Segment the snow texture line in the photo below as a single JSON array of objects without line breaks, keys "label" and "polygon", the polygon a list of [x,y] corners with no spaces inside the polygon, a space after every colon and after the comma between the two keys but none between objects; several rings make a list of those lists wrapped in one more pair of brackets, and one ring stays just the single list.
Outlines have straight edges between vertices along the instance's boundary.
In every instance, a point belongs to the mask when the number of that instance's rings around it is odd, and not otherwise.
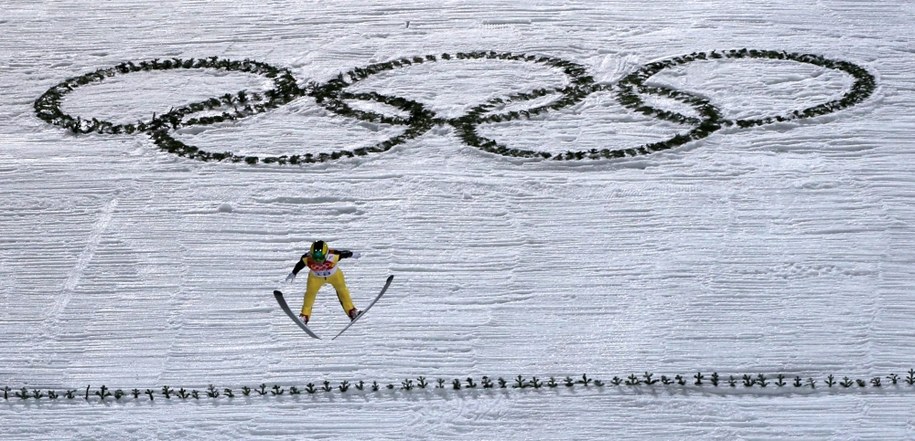
[{"label": "snow texture line", "polygon": [[49,311],[44,333],[47,337],[48,330],[56,328],[51,325],[56,322],[70,301],[74,291],[79,284],[84,273],[96,252],[104,233],[111,221],[118,203],[118,199],[112,199],[103,207],[99,218],[93,226],[85,246],[78,257],[75,265],[68,273],[68,277],[64,284],[60,294]]}]

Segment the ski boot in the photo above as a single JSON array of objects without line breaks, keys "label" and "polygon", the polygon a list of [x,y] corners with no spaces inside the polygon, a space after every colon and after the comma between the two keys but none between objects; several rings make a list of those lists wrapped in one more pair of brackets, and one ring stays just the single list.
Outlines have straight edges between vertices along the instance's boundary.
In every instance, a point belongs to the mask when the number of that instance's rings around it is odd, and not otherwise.
[{"label": "ski boot", "polygon": [[347,313],[348,317],[353,321],[362,313],[356,308],[351,308]]}]

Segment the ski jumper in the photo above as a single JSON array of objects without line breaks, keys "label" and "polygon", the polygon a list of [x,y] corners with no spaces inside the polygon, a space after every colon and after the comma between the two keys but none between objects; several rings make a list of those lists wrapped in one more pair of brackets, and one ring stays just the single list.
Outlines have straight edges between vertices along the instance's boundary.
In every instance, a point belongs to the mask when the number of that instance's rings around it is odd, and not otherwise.
[{"label": "ski jumper", "polygon": [[310,269],[307,279],[307,284],[301,314],[310,317],[317,293],[326,283],[330,283],[334,288],[341,305],[346,313],[355,308],[353,303],[342,271],[336,266],[340,259],[352,257],[353,252],[345,250],[330,250],[322,263],[312,259],[310,252],[303,255],[297,263],[292,272],[296,274],[306,266]]}]

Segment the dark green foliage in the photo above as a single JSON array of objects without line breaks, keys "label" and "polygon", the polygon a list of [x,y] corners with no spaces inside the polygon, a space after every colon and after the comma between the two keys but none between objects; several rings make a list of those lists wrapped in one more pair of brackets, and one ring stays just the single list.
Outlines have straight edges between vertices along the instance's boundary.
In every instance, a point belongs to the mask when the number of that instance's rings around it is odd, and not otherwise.
[{"label": "dark green foliage", "polygon": [[[101,69],[73,79],[69,79],[51,88],[34,103],[37,117],[49,123],[61,126],[76,134],[93,132],[109,134],[148,132],[159,147],[171,153],[205,161],[213,159],[239,161],[248,159],[228,154],[212,154],[172,139],[154,135],[155,132],[191,125],[208,125],[242,118],[278,107],[302,95],[302,90],[297,87],[295,79],[288,70],[276,68],[267,64],[248,60],[240,61],[222,60],[217,57],[211,57],[206,59],[190,60],[173,59],[123,63],[108,69]],[[102,81],[113,76],[142,71],[169,70],[174,69],[202,69],[244,72],[272,79],[274,87],[262,95],[243,91],[190,104],[153,117],[147,121],[140,121],[135,124],[119,125],[93,118],[88,120],[64,114],[60,109],[63,96],[78,87]],[[188,114],[232,106],[233,112],[223,111],[220,115],[183,120]]]},{"label": "dark green foliage", "polygon": [[[287,165],[307,164],[383,152],[423,134],[436,125],[450,124],[466,144],[494,154],[520,158],[565,160],[608,159],[645,155],[673,148],[709,136],[724,126],[749,127],[823,115],[852,106],[868,98],[876,88],[876,80],[866,69],[848,62],[827,59],[816,55],[791,53],[780,51],[739,49],[735,50],[692,53],[648,64],[625,77],[617,85],[596,83],[583,66],[557,58],[489,51],[406,57],[396,60],[355,68],[321,84],[310,82],[301,89],[289,70],[250,60],[237,61],[217,58],[154,60],[124,63],[66,80],[51,88],[34,102],[37,118],[63,127],[76,134],[93,132],[110,134],[147,132],[160,149],[189,159]],[[721,117],[719,110],[706,100],[686,92],[645,84],[650,78],[663,70],[699,60],[761,58],[795,61],[842,71],[856,79],[850,90],[841,98],[809,108],[795,110],[786,114],[751,120],[728,120]],[[212,153],[185,144],[166,134],[168,130],[195,125],[208,125],[237,120],[278,107],[302,96],[309,96],[327,109],[340,115],[377,123],[408,126],[404,133],[374,146],[353,151],[342,150],[329,153],[270,157],[238,156],[228,152]],[[346,88],[361,80],[382,72],[421,63],[454,60],[480,59],[505,60],[539,64],[562,71],[569,79],[569,85],[553,89],[541,89],[491,100],[470,110],[466,115],[451,119],[438,118],[421,104],[405,98],[385,96],[377,93],[349,93]],[[596,91],[615,91],[617,100],[631,110],[655,118],[695,127],[668,140],[625,149],[592,149],[588,151],[570,151],[560,154],[509,148],[477,134],[477,127],[481,124],[531,118],[549,111],[561,110],[577,103]],[[88,120],[64,114],[60,108],[64,96],[78,87],[99,82],[111,77],[135,72],[174,69],[198,69],[245,72],[271,79],[274,87],[261,94],[243,90],[183,106],[135,124],[119,125],[93,118]],[[668,97],[693,107],[701,117],[697,118],[645,105],[643,94]],[[391,117],[374,112],[354,109],[345,101],[354,99],[380,102],[402,111],[409,116]],[[524,110],[489,114],[499,106],[532,100],[555,93],[558,97],[550,103]],[[184,119],[189,115],[206,110],[223,110],[219,115]]]},{"label": "dark green foliage", "polygon": [[756,384],[756,379],[751,376],[747,374],[744,374],[743,379],[743,386],[746,387],[754,387],[752,386]]},{"label": "dark green foliage", "polygon": [[754,386],[756,382],[754,378],[747,374],[744,374],[742,378],[743,378],[743,385],[748,388]]},{"label": "dark green foliage", "polygon": [[105,385],[102,385],[99,390],[94,393],[94,395],[98,396],[103,401],[107,398],[112,396],[112,394]]},{"label": "dark green foliage", "polygon": [[653,385],[659,381],[658,379],[653,379],[653,374],[646,371],[643,375],[644,380],[642,381],[646,384],[649,385]]},{"label": "dark green foliage", "polygon": [[409,391],[411,390],[415,387],[412,379],[406,379],[402,381],[401,389],[404,390]]},{"label": "dark green foliage", "polygon": [[[95,395],[101,403],[112,397],[118,402],[132,398],[137,401],[145,394],[152,403],[158,394],[168,400],[174,396],[181,399],[217,399],[221,397],[234,398],[235,394],[231,388],[220,389],[211,384],[203,391],[189,390],[184,388],[174,389],[164,385],[158,393],[152,389],[132,389],[128,392],[122,389],[110,390],[105,384],[93,392],[90,385],[86,387],[84,397],[87,401]],[[241,386],[242,395],[248,397],[253,391],[260,396],[279,397],[286,395],[298,396],[304,392],[314,394],[320,391],[327,393],[347,393],[353,386],[360,391],[364,391],[368,383],[361,381],[351,384],[346,379],[334,388],[326,379],[320,388],[309,382],[302,391],[294,385],[287,389],[275,384],[269,389],[265,382],[256,388]],[[568,388],[595,386],[602,389],[606,383],[583,374],[578,381],[568,376],[561,380],[551,376],[546,382],[535,376],[528,379],[521,374],[514,378],[511,389],[554,389],[562,385]],[[887,383],[898,387],[901,383],[913,386],[909,380],[914,373],[910,369],[908,378],[903,378],[896,374],[853,380],[846,376],[839,382],[834,375],[827,375],[823,381],[829,389],[837,385],[847,390],[856,385],[860,388],[883,388]],[[672,378],[663,375],[657,380],[652,373],[646,371],[641,377],[632,374],[624,379],[615,375],[608,383],[612,386],[639,387],[643,385],[653,387],[686,386],[688,382],[685,376],[677,375]],[[8,400],[11,392],[13,397],[23,401],[34,400],[56,400],[62,397],[74,399],[78,390],[70,388],[61,394],[53,390],[45,391],[23,387],[15,391],[8,386],[2,389],[4,400]],[[478,389],[509,388],[509,382],[500,377],[494,382],[489,376],[483,376],[478,384],[472,377],[451,380],[451,390]],[[764,389],[771,383],[780,388],[789,384],[785,375],[777,374],[772,382],[765,374],[744,374],[741,378],[745,389]],[[384,388],[393,391],[398,390],[409,393],[418,390],[424,390],[432,386],[425,377],[421,376],[414,380],[409,378],[402,381],[399,388],[392,384],[386,384]],[[796,388],[808,387],[815,390],[820,380],[813,377],[804,378],[796,376],[791,384]],[[698,372],[692,375],[694,386],[704,387],[706,376]],[[713,387],[718,387],[723,378],[715,372],[708,378]],[[741,380],[732,375],[725,381],[734,389]],[[447,380],[439,378],[435,383],[435,389],[446,389]],[[371,391],[377,392],[382,388],[377,381],[371,383]],[[889,382],[884,384],[884,378]]]}]

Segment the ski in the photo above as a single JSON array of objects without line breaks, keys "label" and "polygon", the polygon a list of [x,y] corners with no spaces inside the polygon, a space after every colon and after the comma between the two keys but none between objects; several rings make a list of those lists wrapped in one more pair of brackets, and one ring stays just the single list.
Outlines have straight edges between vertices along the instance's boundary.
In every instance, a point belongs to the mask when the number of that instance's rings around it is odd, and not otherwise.
[{"label": "ski", "polygon": [[287,315],[303,330],[310,336],[316,339],[322,339],[312,331],[292,312],[284,298],[282,292],[278,290],[274,290],[274,295],[276,299],[280,306]]},{"label": "ski", "polygon": [[371,303],[364,309],[344,328],[335,336],[331,339],[333,340],[341,335],[361,318],[365,315],[380,298],[384,295],[388,288],[391,284],[394,276],[390,275],[386,280],[386,282],[383,287],[379,293]]}]

